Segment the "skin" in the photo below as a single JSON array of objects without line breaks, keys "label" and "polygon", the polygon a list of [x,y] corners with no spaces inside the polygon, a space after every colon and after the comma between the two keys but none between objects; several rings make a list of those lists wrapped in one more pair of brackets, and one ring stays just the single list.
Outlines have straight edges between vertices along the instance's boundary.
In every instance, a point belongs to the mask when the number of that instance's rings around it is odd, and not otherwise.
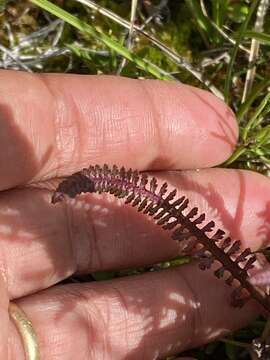
[{"label": "skin", "polygon": [[[0,359],[24,359],[23,350],[20,338],[13,323],[8,320],[8,301],[16,301],[31,320],[38,336],[42,359],[159,359],[205,343],[247,324],[260,312],[259,306],[251,301],[240,310],[229,306],[231,288],[213,276],[213,271],[200,271],[195,263],[159,272],[98,282],[54,285],[72,274],[125,268],[150,264],[175,257],[180,252],[178,244],[170,239],[169,234],[132,208],[108,195],[86,195],[75,200],[52,205],[50,201],[55,178],[68,175],[92,164],[116,164],[148,171],[154,170],[159,182],[168,181],[170,189],[176,187],[179,195],[183,193],[189,197],[191,206],[196,206],[219,226],[231,232],[233,237],[241,240],[244,247],[259,248],[266,245],[269,228],[270,181],[266,178],[252,172],[209,168],[219,164],[229,157],[237,141],[238,131],[236,120],[230,109],[210,93],[184,85],[155,81],[143,81],[112,77],[67,75],[32,75],[20,72],[0,71],[0,172],[0,320],[1,326]],[[191,169],[204,168],[198,172]]]}]

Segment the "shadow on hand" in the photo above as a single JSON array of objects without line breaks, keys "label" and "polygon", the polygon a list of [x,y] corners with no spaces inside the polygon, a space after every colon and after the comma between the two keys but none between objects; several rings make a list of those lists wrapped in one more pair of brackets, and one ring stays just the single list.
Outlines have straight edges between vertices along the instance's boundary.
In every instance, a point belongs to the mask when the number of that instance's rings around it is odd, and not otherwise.
[{"label": "shadow on hand", "polygon": [[[131,256],[135,248],[142,249],[147,233],[154,239],[161,236],[169,239],[169,233],[161,234],[161,230],[148,218],[130,207],[120,206],[118,201],[108,202],[106,197],[87,196],[87,206],[74,208],[74,203],[55,206],[50,203],[51,191],[31,188],[4,190],[0,197],[0,234],[1,248],[7,247],[9,252],[15,252],[11,257],[16,264],[4,264],[12,283],[8,286],[17,287],[19,296],[20,282],[24,283],[24,293],[30,293],[34,283],[35,291],[42,289],[49,278],[52,284],[73,274],[77,269],[77,260],[74,256],[72,247],[62,245],[75,235],[77,241],[88,242],[88,252],[83,248],[85,265],[79,271],[90,269],[102,265],[105,252],[107,257],[116,243],[117,234],[107,233],[101,244],[97,238],[98,227],[109,228],[107,221],[114,219],[129,219],[131,226],[125,229],[127,236],[127,247],[132,246]],[[145,352],[144,359],[161,358],[162,352],[173,353],[177,349],[182,349],[182,339],[177,340],[177,328],[187,326],[187,321],[194,321],[194,314],[189,318],[184,318],[183,313],[194,312],[194,308],[200,308],[200,303],[195,299],[184,299],[179,289],[156,284],[153,276],[153,297],[147,302],[140,291],[122,299],[129,311],[143,321],[143,336],[131,349],[125,359],[137,359],[142,347]],[[48,149],[40,163],[35,157],[34,152],[27,139],[12,121],[5,121],[5,116],[12,119],[8,109],[1,109],[2,123],[0,140],[8,152],[0,154],[0,166],[2,167],[1,186],[3,190],[26,182],[33,177],[50,156],[51,149]],[[197,191],[205,200],[209,207],[216,209],[219,218],[236,239],[242,238],[240,227],[243,216],[243,204],[245,200],[245,181],[240,171],[239,176],[240,191],[235,216],[230,215],[224,206],[224,200],[212,185],[204,186],[190,182],[186,178],[181,189],[183,193],[187,190]],[[216,323],[194,324],[194,336],[196,336],[196,325],[201,332],[206,332],[209,340],[228,331]],[[202,276],[211,278],[210,283],[223,284],[205,290],[211,291],[214,303],[223,295],[230,292],[222,281],[216,280],[211,273],[206,271]],[[104,270],[114,270],[132,263],[125,252],[126,261],[113,259],[104,266]],[[258,215],[262,218],[263,226],[258,231],[266,229],[269,237],[269,210],[267,204],[267,209]],[[76,296],[73,301],[58,314],[58,321],[69,313],[76,310]],[[71,230],[67,225],[65,207],[72,207],[72,219],[81,219],[79,223],[74,223]],[[160,339],[160,333],[172,333],[173,342],[156,345],[156,338]],[[44,268],[37,255],[39,249],[46,254],[48,260]],[[173,247],[167,253],[161,256],[160,260],[178,255],[172,251]],[[92,220],[92,224],[87,224],[84,216]],[[82,318],[82,327],[89,326]],[[235,320],[234,328],[242,325]],[[12,268],[17,268],[17,273],[11,274]],[[67,260],[71,261],[69,267],[64,266]],[[191,309],[183,311],[184,306]],[[141,234],[135,233],[141,228]],[[179,284],[185,280],[179,278]],[[176,270],[171,270],[175,277]],[[118,344],[111,344],[115,349]],[[103,287],[100,282],[97,287]],[[75,292],[78,285],[74,285]],[[21,266],[22,276],[19,270]],[[151,250],[155,252],[154,246]]]},{"label": "shadow on hand", "polygon": [[[41,158],[38,159],[35,153],[31,137],[35,135],[32,134],[30,124],[29,126],[29,134],[24,134],[16,122],[13,112],[8,106],[0,104],[0,142],[1,146],[0,161],[1,176],[0,181],[0,189],[3,190],[27,183],[29,181],[36,176],[38,172],[47,163],[52,153],[52,147],[50,146],[45,150],[44,154],[41,154]],[[40,139],[36,139],[37,144]],[[23,120],[27,122],[28,118]]]}]

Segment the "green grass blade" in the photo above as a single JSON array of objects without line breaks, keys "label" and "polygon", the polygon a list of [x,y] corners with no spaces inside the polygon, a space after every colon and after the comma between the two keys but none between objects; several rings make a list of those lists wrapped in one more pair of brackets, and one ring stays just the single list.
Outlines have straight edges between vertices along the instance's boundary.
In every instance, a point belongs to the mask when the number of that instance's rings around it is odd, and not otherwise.
[{"label": "green grass blade", "polygon": [[222,27],[223,25],[225,15],[226,11],[227,4],[226,0],[211,0],[211,4],[213,20],[216,24],[217,26]]},{"label": "green grass blade", "polygon": [[187,7],[189,8],[192,15],[195,21],[197,27],[203,38],[207,44],[209,39],[211,43],[214,40],[213,35],[213,29],[211,24],[208,18],[204,16],[199,3],[198,0],[185,0]]},{"label": "green grass blade", "polygon": [[242,155],[246,152],[246,150],[245,146],[241,145],[242,146],[239,146],[229,158],[229,159],[225,161],[225,162],[221,165],[225,167],[231,164],[235,161]]},{"label": "green grass blade", "polygon": [[252,15],[256,8],[259,1],[260,0],[254,0],[251,5],[247,16],[245,20],[242,24],[240,28],[238,36],[232,52],[230,61],[225,82],[224,92],[225,100],[228,104],[230,101],[230,95],[229,97],[230,92],[231,80],[232,78],[233,68],[236,58],[238,52],[239,46],[245,34],[247,27]]},{"label": "green grass blade", "polygon": [[253,31],[246,31],[244,35],[246,37],[253,38],[265,44],[270,45],[270,36],[269,34]]},{"label": "green grass blade", "polygon": [[257,119],[262,112],[269,103],[270,99],[270,93],[267,93],[266,95],[261,102],[258,107],[257,107],[255,112],[248,122],[245,128],[244,128],[242,137],[244,141],[247,139],[249,131],[255,126],[256,122]]},{"label": "green grass blade", "polygon": [[270,84],[270,78],[268,77],[255,86],[254,87],[252,92],[246,101],[240,106],[238,111],[237,114],[238,121],[241,122],[241,121],[250,108],[250,107],[257,97],[261,92],[266,87]]},{"label": "green grass blade", "polygon": [[100,41],[112,50],[130,61],[134,63],[141,69],[159,79],[166,80],[174,80],[175,78],[153,64],[139,57],[132,53],[125,47],[120,44],[99,30],[96,29],[92,26],[80,20],[71,14],[54,4],[47,0],[29,0],[31,2],[66,22],[80,31],[91,36]]}]

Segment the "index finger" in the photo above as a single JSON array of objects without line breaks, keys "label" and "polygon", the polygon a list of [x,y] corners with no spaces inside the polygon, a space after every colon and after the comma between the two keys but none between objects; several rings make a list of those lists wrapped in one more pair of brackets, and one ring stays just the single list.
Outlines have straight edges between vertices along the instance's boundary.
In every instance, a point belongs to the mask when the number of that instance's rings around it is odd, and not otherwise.
[{"label": "index finger", "polygon": [[217,165],[229,156],[235,145],[238,131],[236,121],[232,112],[224,103],[208,92],[185,85],[154,80],[134,80],[125,78],[108,76],[62,75],[34,75],[21,72],[0,71],[0,120],[0,169],[1,173],[0,190],[31,181],[39,181],[53,177],[67,175],[93,163],[121,164],[143,170],[148,169],[187,169]]}]

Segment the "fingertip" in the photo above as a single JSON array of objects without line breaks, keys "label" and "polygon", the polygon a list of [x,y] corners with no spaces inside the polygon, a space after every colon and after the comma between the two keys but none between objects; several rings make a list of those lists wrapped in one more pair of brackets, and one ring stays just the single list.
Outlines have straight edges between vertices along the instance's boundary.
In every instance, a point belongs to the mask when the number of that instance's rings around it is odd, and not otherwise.
[{"label": "fingertip", "polygon": [[239,133],[238,124],[234,113],[223,101],[213,94],[208,91],[204,90],[188,85],[183,85],[187,92],[186,104],[190,103],[190,107],[192,110],[192,115],[195,120],[195,125],[200,130],[197,139],[192,137],[192,144],[197,143],[201,151],[200,155],[205,165],[201,167],[215,166],[227,160],[234,150],[237,143]]},{"label": "fingertip", "polygon": [[237,142],[238,134],[238,126],[236,118],[233,112],[225,103],[210,92],[187,85],[181,84],[174,82],[167,82],[155,80],[147,80],[142,82],[147,91],[156,111],[156,116],[159,120],[159,124],[161,136],[160,137],[164,142],[163,147],[169,149],[170,155],[170,163],[173,163],[172,168],[190,169],[201,168],[218,165],[226,160],[232,153]]}]

